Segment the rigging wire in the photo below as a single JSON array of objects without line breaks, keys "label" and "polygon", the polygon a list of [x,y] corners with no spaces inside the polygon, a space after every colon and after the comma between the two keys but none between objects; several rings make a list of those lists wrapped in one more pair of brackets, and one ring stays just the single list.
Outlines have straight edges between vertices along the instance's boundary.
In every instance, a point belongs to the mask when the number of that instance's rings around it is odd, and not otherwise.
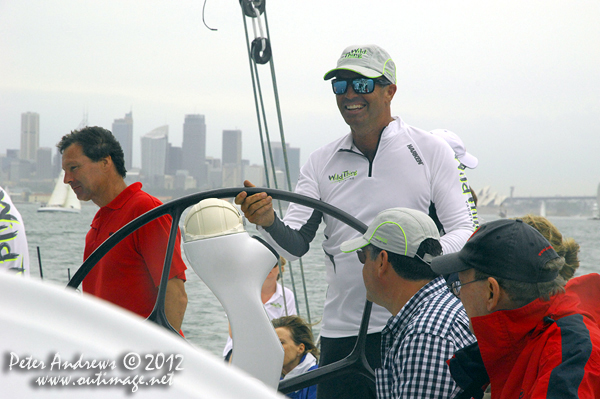
[{"label": "rigging wire", "polygon": [[[246,21],[244,14],[243,19],[244,24],[247,48],[251,74],[253,85],[253,91],[260,137],[267,187],[271,189],[269,178],[269,168],[267,162],[266,153],[264,144],[265,142],[262,131],[262,126],[264,125],[267,146],[272,170],[275,171],[274,161],[266,116],[259,75],[256,63],[254,48],[250,46]],[[291,261],[289,264],[290,275],[296,308],[299,309],[296,289]],[[274,171],[273,175],[273,180],[276,190],[278,187],[275,172]],[[280,214],[282,214],[281,203],[282,202],[278,201]],[[284,303],[287,303],[284,289],[283,294]],[[254,8],[254,15],[258,15],[258,11]],[[281,282],[283,289],[285,286],[283,278]],[[256,28],[253,22],[254,31],[256,32]],[[255,45],[256,39],[251,43]],[[260,115],[262,111],[262,122]],[[287,305],[286,307],[286,316],[287,314]]]},{"label": "rigging wire", "polygon": [[265,165],[265,180],[266,184],[270,189],[270,183],[268,170],[267,165],[266,154],[264,145],[265,143],[263,135],[262,125],[260,116],[259,101],[258,103],[255,71],[253,66],[247,27],[246,22],[244,15],[243,16],[243,20],[244,24],[249,63],[251,75],[252,80],[253,92],[255,103],[256,114],[258,125],[260,140],[261,147],[263,159],[263,165]]},{"label": "rigging wire", "polygon": [[[271,189],[269,178],[269,170],[264,143],[266,141],[269,156],[268,158],[271,164],[271,169],[273,172],[273,182],[276,189],[278,188],[270,136],[269,134],[265,109],[259,75],[255,56],[254,47],[249,45],[248,31],[245,17],[243,17],[246,36],[246,41],[253,85],[255,102],[257,117],[260,130],[261,122],[260,114],[262,113],[262,124],[265,130],[266,139],[263,143],[263,138],[262,131],[260,131],[261,145],[263,153],[263,159],[265,172],[267,179],[267,187]],[[297,293],[294,278],[293,269],[290,261],[289,266],[290,275],[296,308],[299,309]],[[278,201],[279,211],[282,216],[283,212],[280,201]],[[254,9],[253,15],[258,15],[258,11]],[[285,290],[283,290],[284,303],[286,301],[285,294]],[[286,287],[282,278],[282,287]],[[252,43],[254,45],[256,42],[256,38]],[[254,27],[255,33],[256,28]]]},{"label": "rigging wire", "polygon": [[[288,191],[292,192],[291,179],[287,154],[287,148],[285,139],[279,99],[273,58],[271,58],[270,66],[272,79],[273,88],[280,132],[280,137],[287,180]],[[308,296],[302,258],[298,258],[301,274],[301,280],[303,285],[303,289],[306,302],[307,318],[310,325],[312,323],[308,301]],[[267,37],[270,37],[266,7],[264,11],[265,19],[265,25],[267,33]],[[293,282],[292,266],[290,261],[290,273]],[[275,174],[274,166],[273,168],[273,173]]]},{"label": "rigging wire", "polygon": [[[279,99],[272,55],[266,10],[264,0],[239,0],[242,10],[247,47],[254,92],[254,96],[263,156],[267,186],[270,188],[269,169],[271,170],[274,187],[278,189],[277,180],[271,141],[268,129],[265,109],[257,64],[269,63],[271,74],[283,153],[288,191],[292,191],[290,174]],[[312,323],[302,260],[299,259],[308,323]],[[298,300],[292,264],[289,262],[290,277],[297,307],[299,310]],[[246,17],[251,18],[253,32],[255,37],[250,45]],[[260,19],[261,13],[264,14],[266,34]],[[266,149],[264,144],[261,126],[264,126],[266,141]],[[283,216],[282,204],[278,200],[279,214]],[[269,155],[270,167],[268,164],[266,151]]]},{"label": "rigging wire", "polygon": [[205,8],[207,0],[205,0],[204,3],[202,11],[202,20],[203,22],[206,27],[207,28],[212,31],[217,31],[217,29],[216,28],[212,28],[210,27],[206,24],[204,14],[205,16]]}]

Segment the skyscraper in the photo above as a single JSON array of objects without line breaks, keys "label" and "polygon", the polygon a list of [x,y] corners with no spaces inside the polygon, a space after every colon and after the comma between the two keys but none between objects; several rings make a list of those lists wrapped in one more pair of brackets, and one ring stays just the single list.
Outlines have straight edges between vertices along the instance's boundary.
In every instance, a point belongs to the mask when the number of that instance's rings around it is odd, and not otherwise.
[{"label": "skyscraper", "polygon": [[[273,155],[273,163],[277,171],[281,171],[284,178],[282,179],[277,179],[278,188],[287,190],[288,188],[284,154],[281,142],[272,142],[271,147]],[[289,143],[286,143],[286,151],[289,169],[292,188],[293,189],[298,180],[300,168],[300,148],[291,147]],[[269,161],[267,165],[270,171],[269,176],[272,176],[271,165]],[[265,142],[265,148],[267,148],[267,144]],[[267,160],[269,159],[267,151]]]},{"label": "skyscraper", "polygon": [[244,168],[244,180],[248,180],[258,187],[265,187],[265,178],[264,167],[261,165],[250,165]]},{"label": "skyscraper", "polygon": [[206,152],[206,131],[205,116],[198,114],[191,114],[185,116],[183,128],[183,136],[182,153],[183,161],[182,168],[189,171],[190,176],[194,177],[197,183],[197,187],[202,188],[207,185]]},{"label": "skyscraper", "polygon": [[168,142],[168,124],[157,128],[146,134],[141,138],[142,152],[142,167],[141,172],[146,179],[150,184],[156,184],[165,176]]},{"label": "skyscraper", "polygon": [[27,112],[21,114],[21,139],[20,158],[26,160],[35,161],[37,156],[37,151],[39,147],[39,113]]},{"label": "skyscraper", "polygon": [[237,164],[241,165],[242,155],[242,134],[241,130],[223,130],[222,153],[222,164]]},{"label": "skyscraper", "polygon": [[37,152],[36,159],[36,177],[38,180],[49,179],[55,178],[53,171],[52,164],[52,149],[47,147],[40,147]]},{"label": "skyscraper", "polygon": [[182,165],[182,147],[171,146],[171,143],[168,143],[167,148],[166,173],[168,175],[176,176],[178,170],[183,170]]},{"label": "skyscraper", "polygon": [[120,143],[124,153],[125,166],[128,171],[132,169],[133,145],[133,125],[132,112],[128,112],[130,113],[125,114],[125,117],[121,119],[115,119],[112,125],[112,132],[115,137]]},{"label": "skyscraper", "polygon": [[222,155],[223,187],[234,187],[239,186],[243,183],[242,166],[242,141],[241,130],[223,130],[222,143]]}]

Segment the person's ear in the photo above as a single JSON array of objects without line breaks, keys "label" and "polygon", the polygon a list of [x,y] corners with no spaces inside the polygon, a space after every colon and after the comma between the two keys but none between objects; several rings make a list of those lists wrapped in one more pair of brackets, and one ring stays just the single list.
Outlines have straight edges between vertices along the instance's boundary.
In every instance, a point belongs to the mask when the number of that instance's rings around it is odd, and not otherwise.
[{"label": "person's ear", "polygon": [[376,259],[377,265],[377,274],[379,278],[383,277],[388,270],[388,267],[392,265],[389,262],[388,254],[386,250],[382,250],[379,254]]},{"label": "person's ear", "polygon": [[491,313],[497,310],[501,310],[499,308],[501,297],[504,293],[501,289],[496,279],[492,277],[489,277],[486,283],[486,292],[487,296],[486,301],[486,306],[487,310]]},{"label": "person's ear", "polygon": [[298,356],[301,356],[305,351],[305,347],[304,343],[301,343],[298,347]]},{"label": "person's ear", "polygon": [[112,159],[110,155],[106,156],[108,157],[103,158],[99,161],[105,169],[111,166],[112,164]]},{"label": "person's ear", "polygon": [[386,98],[387,98],[389,102],[391,102],[397,90],[397,86],[395,84],[391,84],[384,87],[385,91]]}]

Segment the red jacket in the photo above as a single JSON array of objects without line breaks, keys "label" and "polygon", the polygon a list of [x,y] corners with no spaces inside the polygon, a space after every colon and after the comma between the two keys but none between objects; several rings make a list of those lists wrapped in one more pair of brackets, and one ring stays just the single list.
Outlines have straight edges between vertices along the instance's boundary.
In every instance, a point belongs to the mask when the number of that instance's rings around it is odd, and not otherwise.
[{"label": "red jacket", "polygon": [[521,308],[495,312],[485,316],[475,317],[471,320],[485,367],[489,375],[492,389],[492,399],[505,398],[517,399],[534,398],[589,398],[600,397],[600,274],[590,274],[573,279],[567,284],[566,293],[553,296],[549,301],[537,300]]}]

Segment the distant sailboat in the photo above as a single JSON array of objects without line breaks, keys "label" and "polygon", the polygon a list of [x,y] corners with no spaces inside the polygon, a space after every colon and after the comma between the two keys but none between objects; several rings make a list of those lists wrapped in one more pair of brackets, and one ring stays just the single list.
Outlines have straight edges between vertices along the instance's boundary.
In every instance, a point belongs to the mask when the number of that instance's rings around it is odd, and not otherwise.
[{"label": "distant sailboat", "polygon": [[600,212],[598,204],[598,202],[597,202],[593,204],[592,212],[592,216],[591,219],[594,220],[600,220]]},{"label": "distant sailboat", "polygon": [[600,204],[600,185],[599,183],[597,193],[597,197],[596,201],[593,205],[592,214],[592,220],[600,220],[600,212],[599,208]]},{"label": "distant sailboat", "polygon": [[46,205],[38,208],[38,212],[64,212],[79,213],[81,209],[81,205],[74,192],[71,187],[63,182],[64,178],[64,171],[61,172],[51,195],[50,199]]},{"label": "distant sailboat", "polygon": [[507,218],[507,209],[502,205],[500,205],[498,213],[500,218],[505,219],[503,218]]},{"label": "distant sailboat", "polygon": [[546,217],[546,202],[543,200],[542,200],[540,208],[540,216],[545,217]]}]

